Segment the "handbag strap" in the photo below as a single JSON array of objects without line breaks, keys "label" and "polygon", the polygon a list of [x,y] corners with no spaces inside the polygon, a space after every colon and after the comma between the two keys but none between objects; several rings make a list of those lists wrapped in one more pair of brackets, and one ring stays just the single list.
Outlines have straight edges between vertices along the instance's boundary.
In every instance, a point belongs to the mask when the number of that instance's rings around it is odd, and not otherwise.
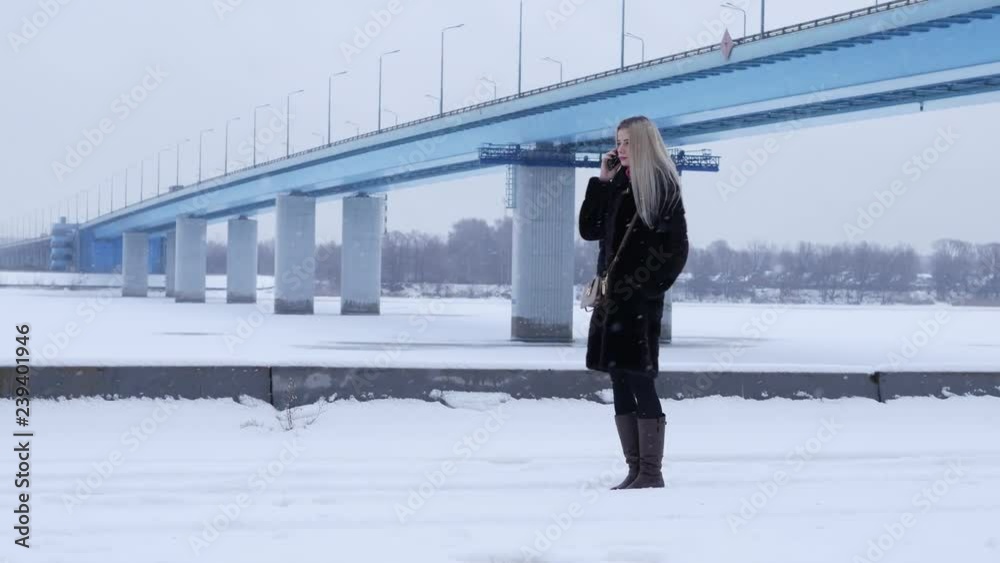
[{"label": "handbag strap", "polygon": [[626,232],[614,256],[612,261],[604,273],[605,277],[609,277],[621,254],[621,252],[627,241],[639,216],[638,212],[637,210],[629,224]]}]

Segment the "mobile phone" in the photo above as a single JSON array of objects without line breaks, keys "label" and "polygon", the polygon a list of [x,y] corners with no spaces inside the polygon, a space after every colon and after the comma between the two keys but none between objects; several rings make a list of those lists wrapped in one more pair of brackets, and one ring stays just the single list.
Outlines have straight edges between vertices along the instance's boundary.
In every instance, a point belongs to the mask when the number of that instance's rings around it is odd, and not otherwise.
[{"label": "mobile phone", "polygon": [[608,170],[614,170],[621,163],[617,155],[617,151],[608,158]]}]

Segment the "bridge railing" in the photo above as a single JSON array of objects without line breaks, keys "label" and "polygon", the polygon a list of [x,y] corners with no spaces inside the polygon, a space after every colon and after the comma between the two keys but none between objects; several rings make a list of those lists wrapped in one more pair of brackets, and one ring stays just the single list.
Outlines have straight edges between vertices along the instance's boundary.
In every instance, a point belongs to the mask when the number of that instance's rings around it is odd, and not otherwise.
[{"label": "bridge railing", "polygon": [[[721,44],[714,44],[707,46],[689,50],[619,68],[604,71],[502,97],[492,100],[448,111],[441,114],[429,116],[368,132],[319,147],[312,148],[297,154],[302,154],[342,144],[411,126],[486,108],[492,106],[554,90],[565,88],[599,79],[624,73],[638,69],[676,61],[720,50]],[[883,4],[859,9],[780,28],[763,33],[744,37],[734,41],[736,45],[744,44],[815,28],[911,5],[925,3],[929,0],[895,0]],[[290,158],[294,155],[277,159]]]},{"label": "bridge railing", "polygon": [[[385,133],[437,120],[454,117],[523,98],[573,86],[647,67],[673,62],[720,50],[720,43],[680,52],[670,55],[561,82],[552,84],[468,106],[382,128],[314,147],[238,170],[242,171],[271,164],[329,148],[346,144]],[[741,38],[734,41],[735,45],[740,45],[789,34],[866,16],[876,13],[927,2],[929,0],[893,0],[885,3],[804,22]]]},{"label": "bridge railing", "polygon": [[[232,170],[227,174],[217,176],[204,180],[201,184],[216,182],[227,177],[278,163],[334,147],[340,146],[382,134],[438,120],[459,117],[466,114],[532,96],[578,85],[644,68],[675,62],[720,50],[721,44],[714,44],[673,54],[548,85],[514,94],[436,114],[331,142],[245,167]],[[737,46],[751,43],[774,37],[782,36],[871,15],[877,13],[925,3],[930,0],[893,0],[884,3],[795,24],[740,38],[733,42]],[[184,189],[200,185],[196,183],[184,187]]]},{"label": "bridge railing", "polygon": [[[499,165],[506,164],[523,164],[541,166],[561,166],[572,165],[579,168],[600,168],[602,153],[581,152],[561,150],[557,148],[548,149],[530,146],[526,147],[519,144],[485,144],[479,147],[479,159],[482,163]],[[667,151],[679,170],[702,171],[719,171],[720,157],[712,154],[711,149],[689,150],[673,148]]]}]

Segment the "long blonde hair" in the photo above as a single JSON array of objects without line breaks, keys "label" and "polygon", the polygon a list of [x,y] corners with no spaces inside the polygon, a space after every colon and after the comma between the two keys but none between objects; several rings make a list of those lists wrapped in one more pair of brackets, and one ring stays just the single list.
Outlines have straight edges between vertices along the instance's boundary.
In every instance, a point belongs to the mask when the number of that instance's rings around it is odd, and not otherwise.
[{"label": "long blonde hair", "polygon": [[616,132],[626,128],[629,134],[630,176],[637,208],[639,215],[647,227],[652,228],[657,224],[665,204],[669,205],[668,209],[673,209],[681,199],[680,178],[675,164],[669,155],[659,130],[653,122],[644,116],[637,116],[624,119],[617,127]]}]

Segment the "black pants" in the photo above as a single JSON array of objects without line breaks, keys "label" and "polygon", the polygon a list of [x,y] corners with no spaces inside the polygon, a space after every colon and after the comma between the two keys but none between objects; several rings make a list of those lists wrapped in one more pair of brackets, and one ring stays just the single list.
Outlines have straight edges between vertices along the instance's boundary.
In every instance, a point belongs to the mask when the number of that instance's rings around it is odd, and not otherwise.
[{"label": "black pants", "polygon": [[655,379],[640,372],[613,370],[611,376],[615,411],[616,415],[635,414],[640,418],[658,418],[663,416],[661,404],[655,388]]}]

